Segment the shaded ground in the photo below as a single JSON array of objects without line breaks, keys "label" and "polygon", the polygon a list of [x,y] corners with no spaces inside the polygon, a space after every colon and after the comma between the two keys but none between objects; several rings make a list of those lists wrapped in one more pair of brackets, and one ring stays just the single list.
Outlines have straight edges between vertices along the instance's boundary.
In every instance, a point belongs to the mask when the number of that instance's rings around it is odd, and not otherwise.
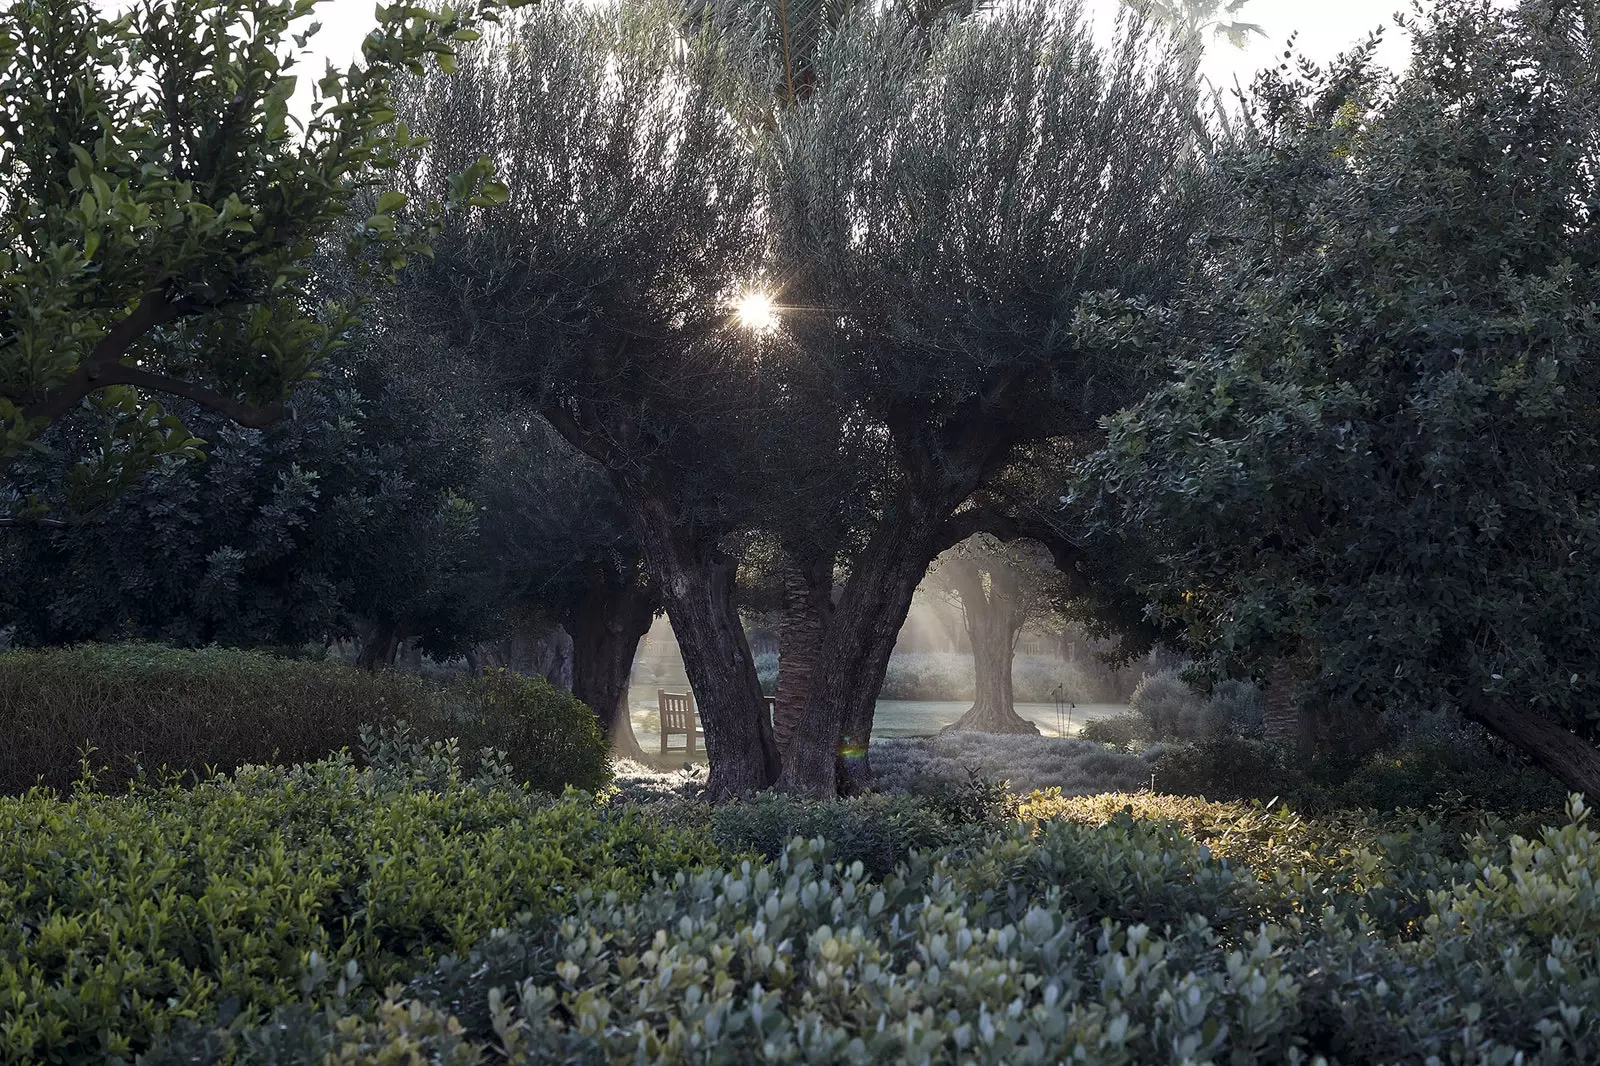
[{"label": "shaded ground", "polygon": [[[957,786],[975,777],[1008,782],[1012,791],[1025,794],[1040,789],[1058,788],[1066,796],[1118,791],[1130,792],[1149,787],[1151,770],[1145,758],[1109,750],[1093,742],[1069,738],[994,735],[963,732],[916,738],[888,738],[873,742],[871,749],[876,788],[886,791],[925,792],[945,781]],[[706,783],[704,763],[661,769],[622,759],[616,765],[616,783],[632,798],[641,800],[672,794],[692,795]]]}]

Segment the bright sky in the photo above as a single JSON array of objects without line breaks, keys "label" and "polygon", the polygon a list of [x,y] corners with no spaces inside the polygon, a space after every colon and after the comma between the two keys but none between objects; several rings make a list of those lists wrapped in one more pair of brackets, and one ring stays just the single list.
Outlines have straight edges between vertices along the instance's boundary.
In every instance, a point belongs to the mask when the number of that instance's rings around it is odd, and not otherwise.
[{"label": "bright sky", "polygon": [[[1406,60],[1405,44],[1391,17],[1395,10],[1409,9],[1410,0],[1249,0],[1238,16],[1262,26],[1267,36],[1253,38],[1247,49],[1235,49],[1224,40],[1215,40],[1210,46],[1202,70],[1218,87],[1230,87],[1235,77],[1246,85],[1256,70],[1281,61],[1286,39],[1298,31],[1297,49],[1319,62],[1329,60],[1379,26],[1386,27],[1385,44],[1378,58],[1393,67]],[[324,0],[315,10],[323,28],[311,42],[315,55],[299,69],[302,80],[296,110],[302,114],[309,103],[309,83],[322,74],[325,60],[331,59],[341,69],[358,55],[360,42],[374,24],[373,0]],[[1096,22],[1114,19],[1120,0],[1084,0]]]}]

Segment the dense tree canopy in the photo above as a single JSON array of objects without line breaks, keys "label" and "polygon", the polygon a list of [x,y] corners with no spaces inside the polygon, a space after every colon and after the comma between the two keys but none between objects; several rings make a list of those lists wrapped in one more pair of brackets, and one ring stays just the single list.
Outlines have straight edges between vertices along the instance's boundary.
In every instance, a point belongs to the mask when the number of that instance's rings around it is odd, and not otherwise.
[{"label": "dense tree canopy", "polygon": [[[177,405],[189,427],[208,436],[210,456],[202,462],[167,456],[134,488],[67,522],[31,523],[8,533],[13,550],[0,563],[0,628],[15,624],[17,639],[30,645],[138,638],[188,645],[289,645],[360,636],[372,655],[392,656],[395,641],[413,637],[437,655],[455,652],[488,634],[496,596],[480,577],[476,508],[468,497],[478,477],[478,435],[470,390],[417,373],[397,373],[395,352],[362,342],[335,355],[318,380],[296,392],[292,416],[261,430],[238,427],[212,412]],[[68,417],[47,431],[44,440],[59,452],[79,447],[68,435],[97,432],[87,418]],[[45,458],[24,456],[18,466],[31,480],[48,485]]]},{"label": "dense tree canopy", "polygon": [[1600,622],[1600,435],[1595,268],[1600,267],[1600,68],[1595,5],[1531,1],[1509,10],[1451,1],[1418,23],[1410,72],[1387,86],[1359,51],[1331,69],[1268,77],[1259,87],[1242,144],[1224,160],[1237,192],[1237,215],[1212,233],[1216,255],[1188,295],[1151,324],[1150,343],[1174,353],[1175,380],[1112,422],[1109,449],[1091,466],[1081,491],[1112,540],[1137,530],[1148,565],[1140,579],[1157,619],[1219,665],[1271,674],[1275,663],[1303,682],[1301,696],[1336,717],[1450,707],[1476,717],[1584,788],[1600,787],[1600,756],[1573,736],[1600,740],[1600,664],[1593,635]]}]

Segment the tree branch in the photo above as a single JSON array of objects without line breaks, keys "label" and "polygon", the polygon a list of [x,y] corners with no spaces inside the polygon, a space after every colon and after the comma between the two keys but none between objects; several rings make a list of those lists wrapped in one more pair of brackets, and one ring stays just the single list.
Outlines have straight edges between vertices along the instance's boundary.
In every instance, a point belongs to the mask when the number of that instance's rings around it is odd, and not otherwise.
[{"label": "tree branch", "polygon": [[38,518],[0,517],[0,529],[13,528],[40,528],[61,529],[70,528],[72,523],[57,519]]},{"label": "tree branch", "polygon": [[1020,518],[988,504],[980,504],[951,516],[940,529],[940,540],[946,549],[978,533],[989,533],[1003,542],[1026,538],[1037,542],[1048,550],[1056,568],[1066,580],[1071,593],[1076,596],[1087,592],[1087,582],[1076,568],[1083,555],[1080,549],[1046,522],[1035,519]]},{"label": "tree branch", "polygon": [[151,330],[186,313],[188,309],[183,303],[168,301],[164,290],[146,292],[132,313],[114,324],[80,364],[58,386],[36,402],[21,406],[21,418],[28,422],[40,420],[51,422],[64,415],[90,394],[108,383],[95,379],[109,367],[116,365],[133,343]]},{"label": "tree branch", "polygon": [[95,388],[123,384],[187,399],[205,409],[221,414],[240,425],[249,428],[264,428],[284,417],[287,407],[281,400],[258,406],[247,404],[227,395],[184,380],[118,363],[102,369],[94,379]]}]

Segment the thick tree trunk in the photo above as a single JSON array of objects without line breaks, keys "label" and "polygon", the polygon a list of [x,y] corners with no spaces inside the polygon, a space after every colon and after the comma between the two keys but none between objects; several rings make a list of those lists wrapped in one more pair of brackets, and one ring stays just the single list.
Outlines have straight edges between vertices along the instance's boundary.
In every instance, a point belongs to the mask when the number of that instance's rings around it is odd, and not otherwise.
[{"label": "thick tree trunk", "polygon": [[1561,781],[1570,790],[1584,793],[1590,797],[1600,796],[1600,749],[1553,721],[1531,710],[1506,704],[1481,700],[1467,709],[1467,714],[1528,756],[1539,766]]},{"label": "thick tree trunk", "polygon": [[768,788],[778,776],[779,757],[749,647],[733,601],[735,563],[715,546],[691,531],[681,531],[665,502],[645,496],[628,497],[630,514],[649,569],[661,587],[662,600],[682,652],[685,669],[699,709],[710,768],[706,798],[716,801]]},{"label": "thick tree trunk", "polygon": [[393,664],[401,640],[398,628],[395,624],[374,623],[363,630],[361,648],[357,660],[357,666],[370,672]]},{"label": "thick tree trunk", "polygon": [[823,639],[832,607],[833,559],[815,560],[800,564],[790,558],[784,565],[784,603],[780,629],[780,669],[775,703],[774,734],[780,757],[793,736],[801,729],[806,701],[821,661]]},{"label": "thick tree trunk", "polygon": [[945,730],[1038,735],[1038,726],[1015,713],[1012,669],[1016,639],[1027,616],[1020,607],[1011,577],[997,569],[989,571],[988,589],[984,582],[985,569],[969,560],[951,560],[952,581],[961,600],[963,614],[974,657],[975,705]]},{"label": "thick tree trunk", "polygon": [[588,575],[587,592],[571,616],[573,694],[592,709],[618,754],[637,759],[643,758],[627,712],[627,696],[634,658],[641,639],[649,628],[661,601],[655,584],[634,573],[620,573],[610,566],[592,564]]},{"label": "thick tree trunk", "polygon": [[1301,679],[1300,673],[1292,662],[1280,661],[1271,666],[1264,694],[1263,735],[1266,742],[1285,747],[1298,747],[1303,744],[1305,730],[1295,699],[1295,691]]},{"label": "thick tree trunk", "polygon": [[872,779],[868,748],[877,695],[916,588],[939,549],[940,527],[954,505],[935,499],[932,506],[919,507],[897,522],[885,522],[859,557],[833,611],[822,642],[819,673],[814,677],[803,713],[804,728],[793,735],[784,756],[779,785],[783,790],[825,798],[857,793],[870,787]]}]

